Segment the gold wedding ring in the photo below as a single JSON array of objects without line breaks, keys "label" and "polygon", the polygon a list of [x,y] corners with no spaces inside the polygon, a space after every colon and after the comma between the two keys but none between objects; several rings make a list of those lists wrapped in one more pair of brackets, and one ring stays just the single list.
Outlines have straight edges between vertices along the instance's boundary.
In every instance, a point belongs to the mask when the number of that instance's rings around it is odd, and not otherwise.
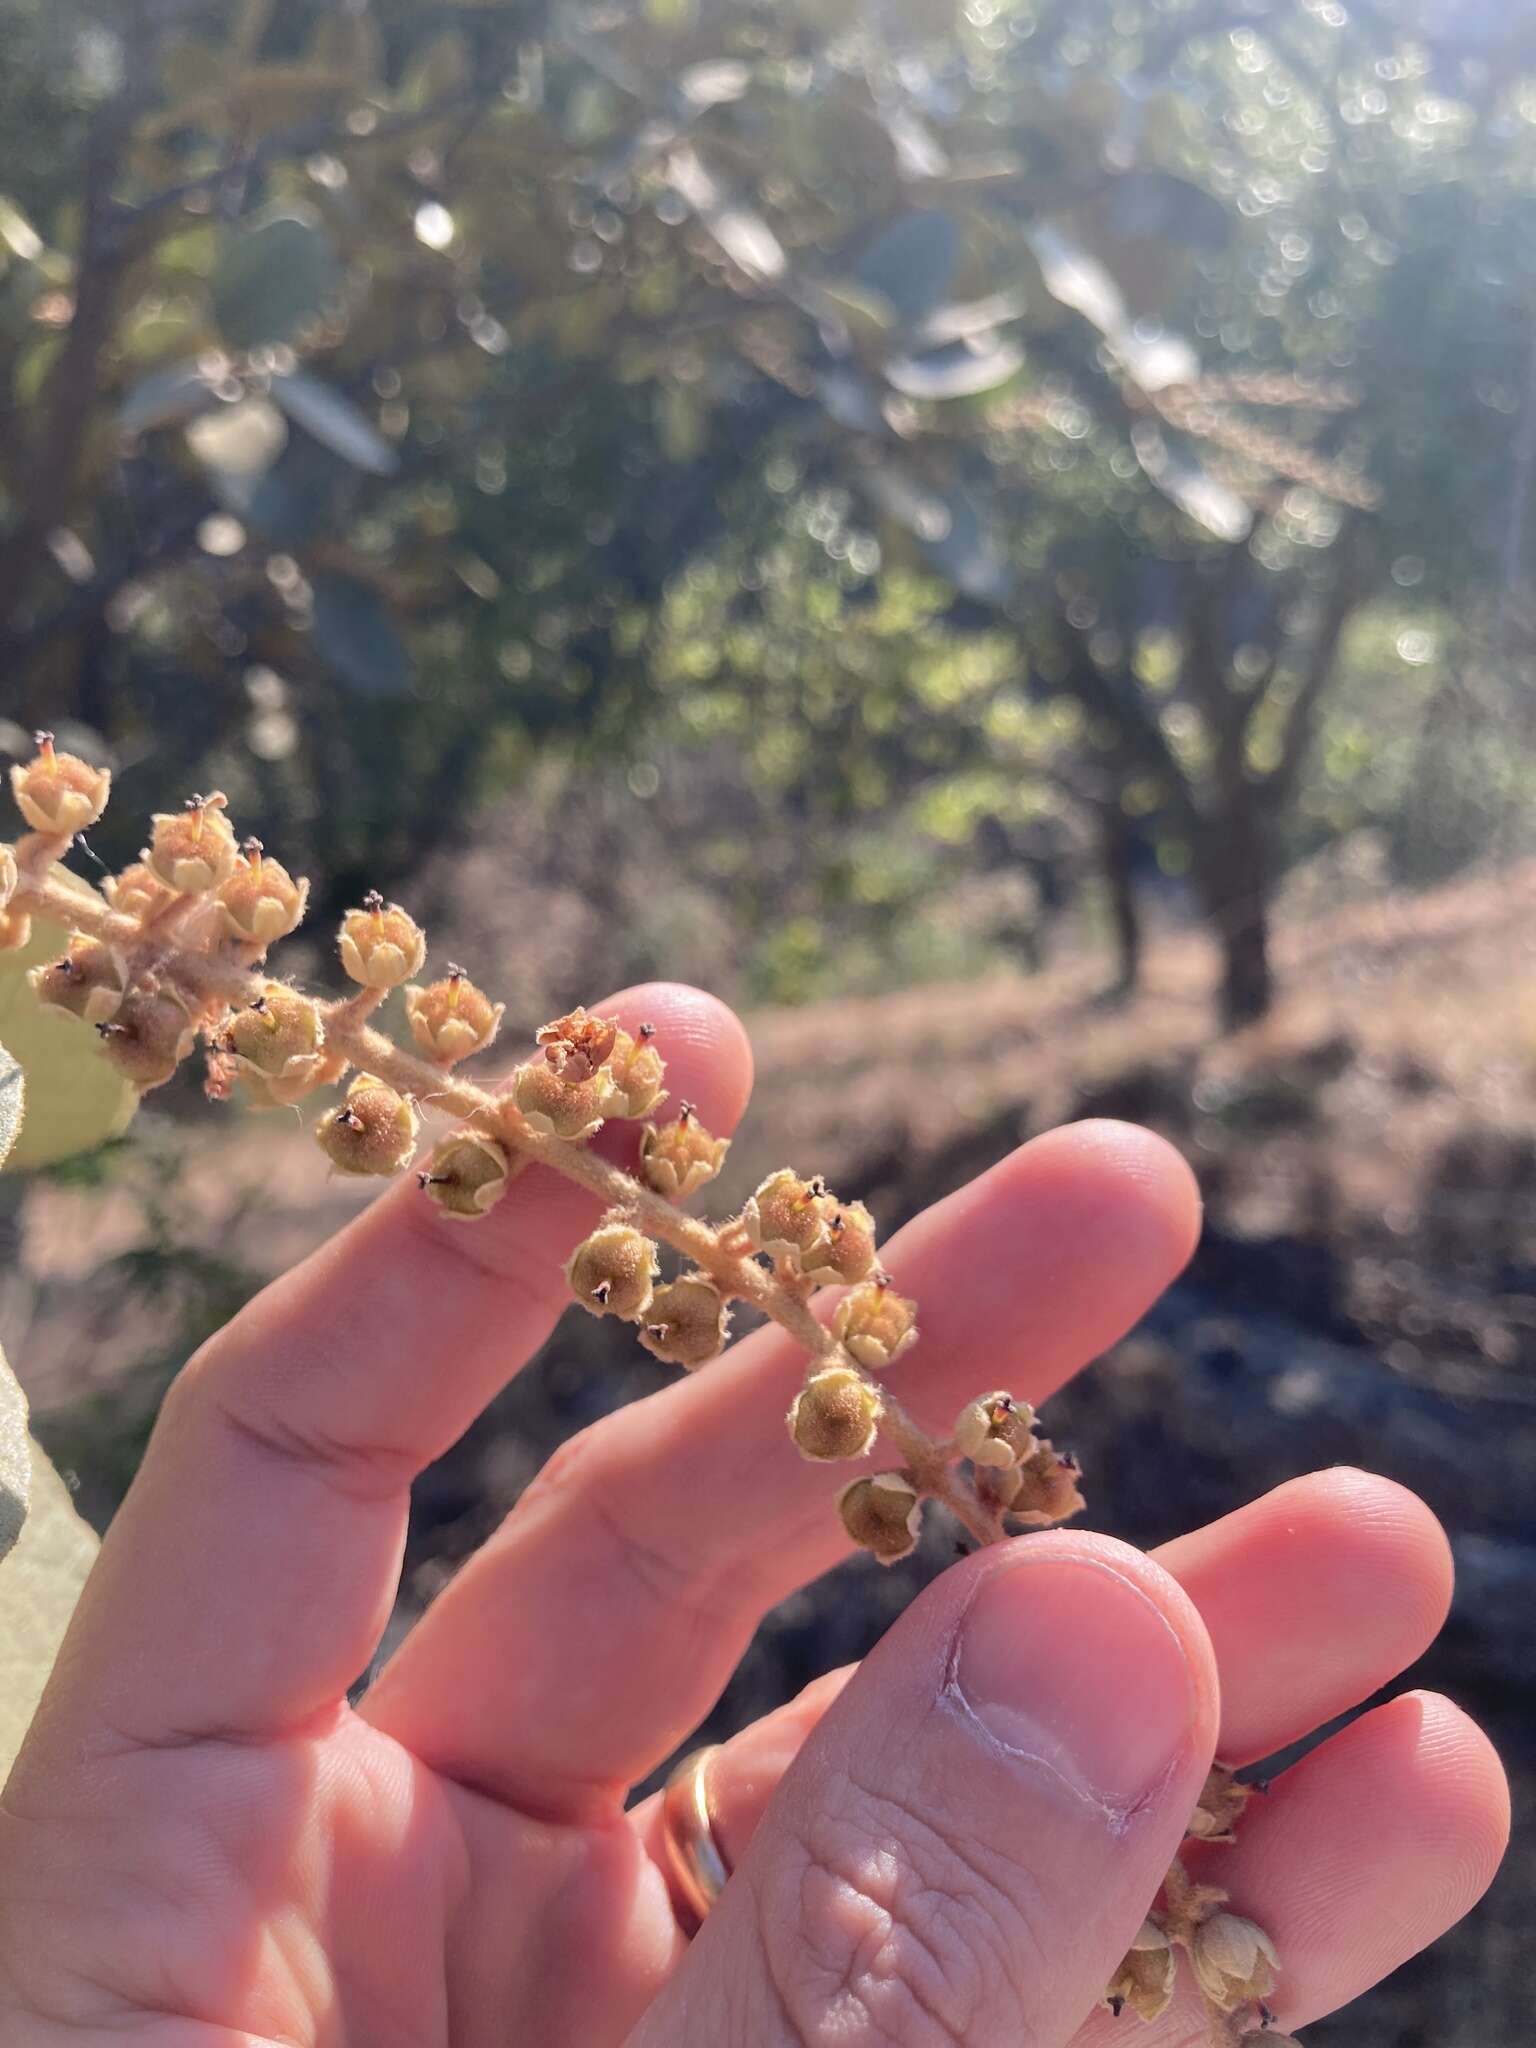
[{"label": "gold wedding ring", "polygon": [[731,1873],[717,1837],[709,1787],[709,1767],[719,1752],[717,1745],[694,1750],[675,1767],[664,1789],[661,1812],[661,1829],[666,1874],[682,1919],[695,1933],[719,1896]]}]

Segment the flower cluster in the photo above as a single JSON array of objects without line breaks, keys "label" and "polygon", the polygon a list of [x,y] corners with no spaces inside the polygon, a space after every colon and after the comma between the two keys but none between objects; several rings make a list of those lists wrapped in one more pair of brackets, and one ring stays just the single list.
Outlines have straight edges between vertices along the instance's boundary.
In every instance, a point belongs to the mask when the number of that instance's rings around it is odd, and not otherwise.
[{"label": "flower cluster", "polygon": [[[1228,1894],[1219,1887],[1192,1879],[1182,1860],[1174,1861],[1160,1897],[1106,1989],[1103,2002],[1116,2014],[1128,2009],[1145,2022],[1159,2019],[1171,2004],[1177,1990],[1179,1953],[1187,1954],[1192,1977],[1205,2006],[1211,2040],[1224,2048],[1252,2034],[1255,2019],[1266,2048],[1299,2048],[1290,2037],[1270,2031],[1268,2000],[1278,1981],[1279,1959],[1272,1941],[1257,1923],[1228,1910]],[[1186,1832],[1189,1842],[1208,1845],[1234,1842],[1236,1823],[1253,1795],[1226,1766],[1213,1767]]]},{"label": "flower cluster", "polygon": [[[1030,1405],[1000,1391],[966,1404],[946,1441],[928,1436],[896,1397],[888,1374],[919,1347],[918,1311],[880,1264],[875,1221],[866,1206],[788,1168],[769,1174],[735,1216],[712,1226],[680,1206],[722,1172],[729,1148],[685,1101],[664,1121],[666,1067],[654,1029],[578,1008],[544,1025],[500,1092],[473,1085],[457,1069],[498,1040],[505,1011],[457,965],[426,981],[427,935],[406,909],[373,893],[341,919],[336,952],[352,992],[322,1000],[267,971],[267,951],[302,923],[310,891],[254,839],[239,840],[217,791],[154,818],[140,858],[93,890],[59,867],[74,838],[100,820],[110,794],[109,773],[58,749],[44,733],[34,760],[12,769],[12,789],[30,835],[0,849],[0,950],[25,945],[37,915],[70,933],[63,955],[30,976],[40,1002],[96,1028],[104,1056],[141,1092],[164,1085],[202,1044],[211,1098],[239,1093],[258,1109],[290,1109],[326,1089],[342,1090],[312,1130],[333,1171],[388,1179],[415,1166],[425,1116],[450,1120],[414,1176],[420,1198],[451,1224],[483,1222],[530,1166],[563,1174],[593,1195],[603,1214],[565,1268],[571,1295],[590,1314],[628,1321],[651,1356],[693,1373],[725,1351],[735,1303],[776,1321],[805,1352],[809,1364],[786,1417],[792,1446],[808,1462],[858,1464],[888,1445],[891,1468],[851,1474],[837,1498],[849,1543],[889,1566],[917,1546],[926,1502],[941,1502],[979,1544],[1065,1521],[1083,1508],[1077,1464],[1039,1435]],[[1107,1994],[1109,2004],[1155,2018],[1172,1996],[1178,1948],[1186,1949],[1215,2025],[1250,2011],[1274,1983],[1275,1952],[1260,1928],[1223,1910],[1224,1894],[1190,1883],[1178,1864]],[[1201,1843],[1228,1840],[1246,1794],[1216,1773],[1190,1831]],[[409,1048],[377,1029],[377,1012],[400,989]],[[601,1149],[590,1143],[607,1124],[641,1126]]]}]

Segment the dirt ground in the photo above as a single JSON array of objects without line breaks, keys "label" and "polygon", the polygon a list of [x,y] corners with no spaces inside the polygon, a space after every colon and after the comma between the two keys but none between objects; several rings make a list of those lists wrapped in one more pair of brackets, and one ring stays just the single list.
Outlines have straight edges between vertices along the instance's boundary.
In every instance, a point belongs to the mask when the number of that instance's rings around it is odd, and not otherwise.
[{"label": "dirt ground", "polygon": [[[1510,1762],[1524,1834],[1495,1893],[1465,1929],[1342,2018],[1308,2031],[1315,2048],[1503,2048],[1531,2037],[1523,1965],[1536,1906],[1536,1630],[1536,917],[1536,869],[1526,867],[1423,895],[1339,907],[1297,900],[1279,935],[1282,1003],[1264,1027],[1224,1041],[1210,1027],[1211,957],[1197,935],[1166,934],[1154,949],[1142,995],[1120,1009],[1099,1000],[1102,966],[1084,957],[1039,974],[753,1015],[758,1092],[712,1209],[722,1210],[787,1158],[869,1201],[887,1231],[1048,1125],[1085,1114],[1125,1116],[1163,1130],[1195,1164],[1208,1202],[1208,1234],[1191,1272],[1142,1329],[1052,1405],[1050,1429],[1104,1475],[1088,1520],[1148,1544],[1307,1467],[1347,1459],[1383,1469],[1423,1492],[1452,1529],[1462,1588],[1446,1641],[1404,1683],[1439,1684],[1490,1723]],[[77,1476],[82,1506],[101,1522],[126,1484],[161,1386],[187,1347],[265,1276],[298,1258],[358,1205],[354,1188],[325,1180],[303,1131],[285,1119],[191,1120],[172,1106],[142,1116],[134,1142],[100,1185],[34,1184],[0,1210],[0,1332],[32,1395],[43,1441]],[[568,1317],[540,1360],[420,1484],[397,1629],[405,1627],[507,1510],[557,1440],[664,1377],[608,1327]],[[718,1734],[860,1651],[952,1550],[940,1536],[909,1566],[884,1576],[856,1563],[785,1605],[765,1628],[710,1727]]]}]

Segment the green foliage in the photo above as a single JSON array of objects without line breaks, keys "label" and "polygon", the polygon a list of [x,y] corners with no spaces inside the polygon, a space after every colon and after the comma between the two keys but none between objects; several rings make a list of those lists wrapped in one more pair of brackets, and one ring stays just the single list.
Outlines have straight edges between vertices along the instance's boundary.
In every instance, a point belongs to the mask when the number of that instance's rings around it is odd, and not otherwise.
[{"label": "green foliage", "polygon": [[[14,59],[36,82],[4,100],[26,138],[0,230],[0,396],[18,430],[0,440],[0,636],[27,723],[78,721],[187,788],[215,782],[341,888],[392,878],[484,790],[551,750],[607,762],[672,713],[654,658],[673,590],[726,536],[755,544],[793,497],[835,497],[844,541],[891,576],[937,576],[953,630],[1009,634],[1032,709],[1075,706],[1077,735],[1050,760],[1088,810],[1135,809],[1211,883],[1248,777],[1263,781],[1266,842],[1293,799],[1342,612],[1384,593],[1391,563],[1411,553],[1446,590],[1524,576],[1508,419],[1526,387],[1536,285],[1519,211],[1536,166],[1520,95],[1532,53],[1513,32],[1493,73],[1433,15],[1162,7],[1150,0],[875,9],[627,4],[604,10],[286,3],[254,12],[193,0],[169,31],[116,42],[104,16],[97,67],[21,0]],[[1139,679],[1140,646],[1159,634],[1177,646],[1170,685],[1155,699]],[[808,756],[793,729],[775,739],[783,763]]]}]

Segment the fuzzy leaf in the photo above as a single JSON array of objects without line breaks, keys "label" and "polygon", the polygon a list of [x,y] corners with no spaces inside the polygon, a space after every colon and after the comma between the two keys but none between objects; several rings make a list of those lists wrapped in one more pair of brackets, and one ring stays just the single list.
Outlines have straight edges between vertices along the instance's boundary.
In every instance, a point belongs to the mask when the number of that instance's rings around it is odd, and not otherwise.
[{"label": "fuzzy leaf", "polygon": [[1024,364],[1024,351],[1011,338],[995,334],[968,341],[959,341],[922,355],[894,358],[885,365],[885,375],[895,390],[915,399],[941,400],[977,395],[994,389],[1014,375]]},{"label": "fuzzy leaf", "polygon": [[1220,539],[1235,544],[1246,539],[1253,528],[1253,512],[1238,494],[1213,476],[1187,447],[1174,448],[1160,428],[1143,420],[1133,429],[1133,446],[1141,467],[1157,488],[1188,517]]},{"label": "fuzzy leaf", "polygon": [[1133,320],[1122,291],[1107,266],[1057,226],[1048,223],[1032,230],[1028,238],[1047,290],[1061,304],[1080,314],[1099,331],[1112,355],[1144,390],[1153,391],[1197,380],[1200,360],[1192,346],[1177,335],[1143,331]]},{"label": "fuzzy leaf", "polygon": [[309,372],[297,371],[272,378],[271,396],[286,415],[326,447],[356,468],[378,476],[391,474],[399,466],[396,451],[352,402]]},{"label": "fuzzy leaf", "polygon": [[44,1454],[32,1443],[30,1450],[31,1508],[18,1542],[0,1569],[0,1780],[8,1774],[54,1662],[65,1630],[100,1544],[94,1533],[76,1513],[67,1488]]},{"label": "fuzzy leaf", "polygon": [[223,247],[211,281],[212,303],[222,335],[232,347],[244,349],[289,340],[298,328],[316,316],[340,282],[340,270],[329,239],[305,213],[284,211],[233,234]]},{"label": "fuzzy leaf", "polygon": [[902,215],[867,244],[851,271],[862,286],[873,290],[893,306],[904,324],[916,324],[930,317],[946,300],[960,258],[960,226],[949,213],[918,210]]},{"label": "fuzzy leaf", "polygon": [[160,427],[183,424],[209,408],[215,402],[206,377],[194,360],[149,373],[133,385],[119,407],[118,424],[125,433],[136,434]]},{"label": "fuzzy leaf", "polygon": [[0,1044],[0,1168],[4,1164],[15,1144],[21,1129],[25,1097],[25,1085],[23,1071],[19,1063]]},{"label": "fuzzy leaf", "polygon": [[26,1396],[0,1351],[0,1560],[14,1548],[26,1519],[31,1495],[31,1460],[28,1427],[29,1411]]}]

